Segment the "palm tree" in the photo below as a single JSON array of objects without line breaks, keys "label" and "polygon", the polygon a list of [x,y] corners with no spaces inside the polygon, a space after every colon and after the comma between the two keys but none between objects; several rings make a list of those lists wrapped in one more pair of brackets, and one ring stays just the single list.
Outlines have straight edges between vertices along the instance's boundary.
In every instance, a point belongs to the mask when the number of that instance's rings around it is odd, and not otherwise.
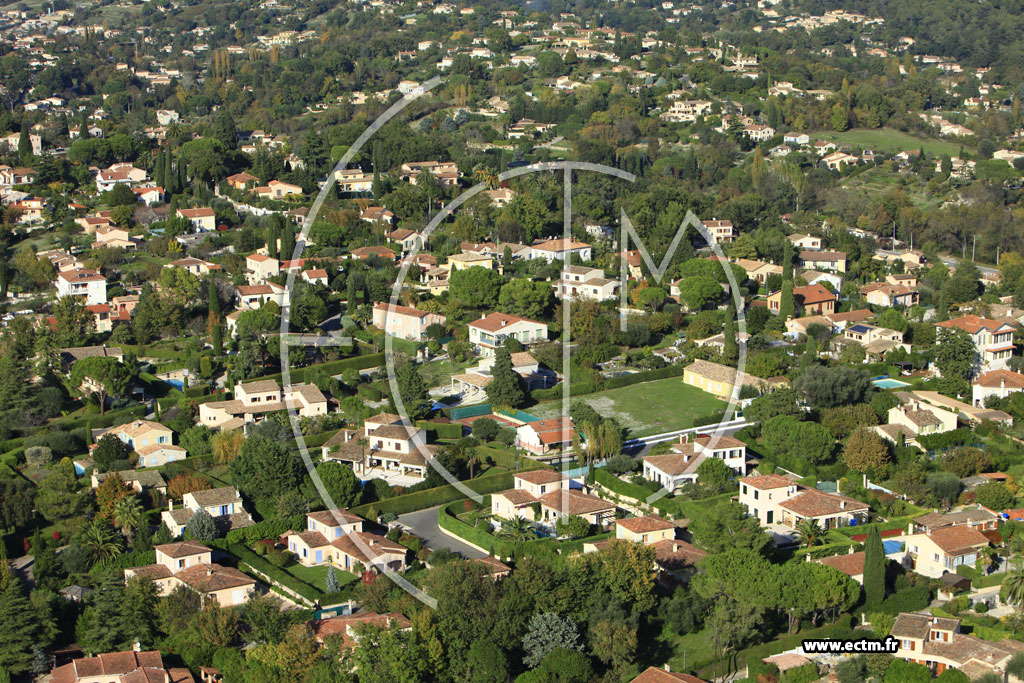
[{"label": "palm tree", "polygon": [[115,504],[113,514],[115,524],[125,536],[129,543],[142,522],[143,510],[136,496],[131,495],[120,498]]},{"label": "palm tree", "polygon": [[817,544],[821,539],[823,532],[818,522],[813,519],[803,519],[796,527],[796,531],[802,542],[809,548]]},{"label": "palm tree", "polygon": [[369,465],[367,456],[366,447],[369,442],[365,437],[361,437],[357,440],[357,444],[360,446],[362,454],[362,461],[364,475],[368,471]]},{"label": "palm tree", "polygon": [[1016,570],[1005,577],[1003,581],[1003,597],[1006,602],[1018,606],[1024,605],[1024,570]]},{"label": "palm tree", "polygon": [[83,532],[83,541],[93,564],[104,562],[111,559],[121,553],[122,547],[119,538],[112,528],[102,521],[93,519],[85,528]]},{"label": "palm tree", "polygon": [[520,516],[516,516],[511,519],[502,521],[500,530],[497,535],[502,538],[514,541],[523,541],[530,540],[536,536],[531,522],[524,517]]}]

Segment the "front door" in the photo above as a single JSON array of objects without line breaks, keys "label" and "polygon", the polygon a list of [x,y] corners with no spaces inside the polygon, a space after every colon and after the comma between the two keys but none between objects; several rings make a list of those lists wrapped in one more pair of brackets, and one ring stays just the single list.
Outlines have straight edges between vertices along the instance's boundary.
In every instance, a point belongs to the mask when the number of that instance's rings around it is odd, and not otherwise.
[{"label": "front door", "polygon": [[772,524],[773,522],[773,511],[769,510],[766,514],[766,523],[768,524]]}]

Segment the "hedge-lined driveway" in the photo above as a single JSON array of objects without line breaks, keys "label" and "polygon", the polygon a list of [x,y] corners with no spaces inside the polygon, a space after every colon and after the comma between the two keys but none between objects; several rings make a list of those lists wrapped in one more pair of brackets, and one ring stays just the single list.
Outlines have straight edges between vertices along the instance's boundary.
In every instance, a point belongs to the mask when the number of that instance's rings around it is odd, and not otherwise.
[{"label": "hedge-lined driveway", "polygon": [[443,547],[447,548],[467,558],[482,558],[488,555],[467,544],[442,532],[438,525],[438,514],[440,506],[430,508],[405,514],[398,517],[399,522],[405,526],[422,539],[425,546],[432,549]]}]

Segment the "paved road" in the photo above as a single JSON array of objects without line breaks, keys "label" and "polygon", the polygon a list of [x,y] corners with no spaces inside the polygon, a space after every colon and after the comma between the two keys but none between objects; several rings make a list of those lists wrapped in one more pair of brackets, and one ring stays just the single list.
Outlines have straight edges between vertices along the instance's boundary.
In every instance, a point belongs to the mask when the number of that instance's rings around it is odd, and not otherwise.
[{"label": "paved road", "polygon": [[452,537],[442,533],[437,522],[439,506],[413,512],[399,516],[399,522],[408,527],[421,538],[426,546],[432,549],[443,547],[447,548],[467,558],[482,558],[488,555]]}]

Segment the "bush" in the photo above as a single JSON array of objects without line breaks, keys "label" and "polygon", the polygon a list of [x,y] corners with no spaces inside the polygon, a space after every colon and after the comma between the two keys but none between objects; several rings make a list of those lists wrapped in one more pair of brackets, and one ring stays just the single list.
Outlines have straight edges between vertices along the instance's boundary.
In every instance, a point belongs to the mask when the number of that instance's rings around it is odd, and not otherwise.
[{"label": "bush", "polygon": [[277,548],[268,548],[266,554],[267,561],[277,568],[282,568],[288,564],[292,556],[291,552],[284,551]]},{"label": "bush", "polygon": [[481,418],[474,421],[472,425],[472,435],[476,438],[483,442],[491,442],[496,436],[501,428],[497,422],[491,418]]},{"label": "bush", "polygon": [[885,599],[880,606],[880,612],[887,614],[909,613],[925,609],[931,602],[931,592],[928,586],[922,584],[899,590]]},{"label": "bush", "polygon": [[456,440],[462,438],[463,434],[463,425],[457,422],[449,423],[436,422],[424,420],[416,421],[416,426],[434,433],[434,439]]},{"label": "bush", "polygon": [[607,469],[616,474],[623,474],[631,472],[637,469],[638,463],[632,457],[621,453],[608,460],[606,465]]},{"label": "bush", "polygon": [[226,540],[232,543],[250,545],[262,539],[276,539],[281,535],[290,530],[301,530],[305,528],[306,521],[304,514],[288,517],[279,517],[259,522],[251,526],[232,530],[226,534]]}]

